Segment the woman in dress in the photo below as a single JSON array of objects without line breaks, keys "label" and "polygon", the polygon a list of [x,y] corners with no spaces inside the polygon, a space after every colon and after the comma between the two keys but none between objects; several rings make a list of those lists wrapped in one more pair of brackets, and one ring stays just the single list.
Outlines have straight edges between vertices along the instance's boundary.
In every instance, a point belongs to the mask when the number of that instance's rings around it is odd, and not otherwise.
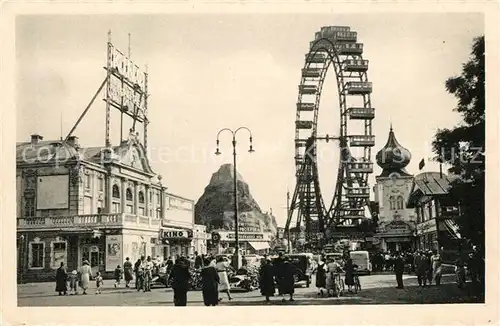
[{"label": "woman in dress", "polygon": [[348,287],[348,291],[351,292],[352,286],[354,286],[354,274],[355,270],[353,262],[351,258],[348,258],[345,265],[345,283]]},{"label": "woman in dress", "polygon": [[133,277],[133,267],[131,262],[130,261],[129,257],[127,257],[126,260],[123,265],[124,271],[124,276],[126,284],[126,288],[129,288],[130,286],[130,281],[132,281]]},{"label": "woman in dress", "polygon": [[187,306],[187,293],[189,289],[189,282],[191,275],[189,269],[189,261],[185,258],[177,258],[169,276],[172,281],[172,288],[174,292],[174,306]]},{"label": "woman in dress", "polygon": [[442,262],[441,257],[437,251],[434,251],[434,252],[431,258],[433,275],[433,279],[435,280],[437,286],[441,285],[440,284],[441,276],[442,273],[441,268]]},{"label": "woman in dress", "polygon": [[323,295],[323,289],[326,288],[326,266],[324,262],[324,257],[322,256],[319,261],[318,264],[316,271],[316,286],[318,289],[318,295]]},{"label": "woman in dress", "polygon": [[201,265],[203,266],[201,270],[200,275],[202,279],[202,293],[205,306],[216,306],[218,303],[218,285],[220,280],[216,269],[215,268],[215,262],[211,262],[206,258]]},{"label": "woman in dress", "polygon": [[92,273],[91,268],[88,261],[86,259],[83,263],[83,265],[80,269],[80,273],[81,277],[80,281],[80,285],[83,290],[83,294],[86,295],[86,291],[89,287],[90,281],[92,277]]},{"label": "woman in dress", "polygon": [[[228,268],[222,257],[217,258],[216,268],[220,281],[219,284],[219,291],[221,292],[225,292],[227,295],[229,300],[233,300],[230,294],[230,287],[227,270]],[[223,299],[218,299],[221,300]]]},{"label": "woman in dress", "polygon": [[266,302],[269,302],[272,295],[273,297],[275,293],[274,268],[269,258],[266,258],[262,264],[259,273],[259,286],[261,294],[266,297]]},{"label": "woman in dress", "polygon": [[67,287],[68,275],[65,267],[63,262],[61,262],[60,266],[57,270],[56,275],[56,292],[58,292],[60,296],[64,294],[65,296],[67,293]]},{"label": "woman in dress", "polygon": [[281,280],[278,284],[279,288],[279,291],[282,296],[282,301],[286,301],[285,296],[287,293],[289,296],[289,301],[294,301],[293,297],[294,291],[295,280],[294,276],[296,272],[295,266],[291,264],[289,258],[284,258],[283,266],[282,269]]}]

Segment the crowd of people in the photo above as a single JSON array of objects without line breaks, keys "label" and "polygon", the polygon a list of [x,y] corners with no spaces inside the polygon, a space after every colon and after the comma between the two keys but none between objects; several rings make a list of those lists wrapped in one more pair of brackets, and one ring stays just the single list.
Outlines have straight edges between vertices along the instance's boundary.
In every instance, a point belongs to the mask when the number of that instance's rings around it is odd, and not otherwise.
[{"label": "crowd of people", "polygon": [[286,301],[285,295],[289,295],[289,301],[293,301],[295,278],[294,280],[295,270],[295,266],[291,263],[290,258],[285,257],[281,252],[274,261],[268,256],[264,256],[259,272],[259,286],[261,294],[265,297],[267,303],[270,301],[270,297],[274,296],[278,289],[278,295],[282,297],[282,301]]},{"label": "crowd of people", "polygon": [[[96,274],[92,276],[92,271],[89,262],[86,260],[84,260],[81,267],[79,271],[75,270],[69,273],[68,272],[63,262],[60,263],[60,267],[57,269],[55,278],[56,280],[56,291],[60,296],[69,294],[72,295],[78,295],[78,288],[82,288],[82,294],[87,296],[87,292],[90,286],[90,283],[92,279],[95,281],[96,287],[96,294],[101,294],[103,285],[103,279],[100,272],[96,272]],[[68,287],[68,282],[69,284],[69,290]]]},{"label": "crowd of people", "polygon": [[348,292],[352,292],[352,289],[355,284],[355,274],[358,267],[350,257],[342,258],[342,262],[341,262],[333,257],[326,258],[322,254],[319,259],[318,263],[313,272],[316,274],[316,286],[318,289],[318,295],[322,296],[326,293],[327,296],[334,296],[339,294],[339,291],[342,291],[340,273],[346,273],[343,282],[348,288]]},{"label": "crowd of people", "polygon": [[[228,274],[232,268],[224,261],[223,257],[205,256],[196,254],[194,261],[194,269],[200,273],[202,285],[202,295],[205,306],[217,306],[222,299],[218,293],[225,293],[230,301],[232,300]],[[174,293],[174,306],[187,306],[187,294],[190,289],[189,283],[192,276],[192,269],[191,268],[193,261],[186,257],[180,256],[175,261],[170,272],[168,273],[168,277],[171,282]]]},{"label": "crowd of people", "polygon": [[[174,305],[184,307],[187,303],[187,293],[190,289],[193,273],[199,273],[204,304],[208,306],[216,306],[222,299],[219,294],[226,293],[228,300],[232,300],[229,277],[234,271],[228,262],[221,256],[195,254],[191,257],[177,256],[164,259],[143,256],[133,264],[127,256],[122,268],[119,264],[114,271],[114,287],[121,287],[121,280],[125,279],[125,287],[129,289],[131,281],[135,280],[135,289],[139,291],[150,292],[154,276],[163,275],[174,291]],[[438,251],[417,250],[413,252],[393,253],[380,252],[373,255],[371,259],[374,272],[387,271],[394,272],[398,289],[404,289],[403,273],[415,273],[419,286],[424,287],[433,283],[440,286],[442,273],[442,258]],[[260,265],[258,279],[260,291],[267,301],[277,293],[286,302],[285,296],[289,294],[289,300],[293,301],[296,268],[289,258],[280,253],[274,260],[265,255]],[[316,276],[316,286],[321,296],[325,293],[329,296],[336,295],[339,290],[338,283],[340,282],[339,273],[345,272],[344,282],[350,292],[354,282],[356,266],[349,257],[341,264],[332,257],[327,259],[322,255],[314,269]],[[79,270],[68,271],[62,262],[56,273],[56,291],[61,295],[77,295],[80,287],[83,295],[87,295],[91,280],[95,281],[96,294],[102,293],[103,279],[99,271],[93,275],[89,262],[85,260]],[[484,284],[484,260],[475,246],[467,258],[459,254],[454,264],[457,271],[467,268],[472,282]],[[244,268],[247,262],[243,259]]]},{"label": "crowd of people", "polygon": [[[412,251],[390,253],[386,252],[378,252],[372,256],[373,271],[392,271],[396,274],[397,288],[401,289],[404,288],[402,275],[406,273],[416,274],[419,287],[425,287],[434,283],[439,286],[441,282],[443,260],[441,254],[436,250],[417,250]],[[483,283],[484,279],[484,260],[476,246],[474,246],[471,253],[466,256],[460,251],[457,257],[453,263],[456,274],[467,267],[472,283]]]}]

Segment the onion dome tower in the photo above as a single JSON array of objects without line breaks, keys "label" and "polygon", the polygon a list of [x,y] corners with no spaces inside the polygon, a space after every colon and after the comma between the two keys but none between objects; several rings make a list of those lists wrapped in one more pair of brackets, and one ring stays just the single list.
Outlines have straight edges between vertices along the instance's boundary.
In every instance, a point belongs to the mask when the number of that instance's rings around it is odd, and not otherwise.
[{"label": "onion dome tower", "polygon": [[396,138],[391,124],[389,135],[386,145],[376,154],[376,162],[383,170],[380,177],[387,177],[393,173],[397,173],[402,176],[411,176],[405,169],[411,160],[411,155],[410,151],[399,144]]}]

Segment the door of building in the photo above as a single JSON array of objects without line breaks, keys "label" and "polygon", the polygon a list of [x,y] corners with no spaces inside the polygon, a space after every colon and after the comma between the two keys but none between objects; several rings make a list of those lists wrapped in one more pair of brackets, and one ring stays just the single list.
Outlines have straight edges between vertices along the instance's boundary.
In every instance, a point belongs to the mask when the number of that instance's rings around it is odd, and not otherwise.
[{"label": "door of building", "polygon": [[397,251],[397,247],[395,242],[391,242],[387,243],[387,251],[391,252],[395,252]]},{"label": "door of building", "polygon": [[95,245],[83,245],[82,248],[81,257],[82,255],[82,261],[86,259],[89,263],[91,268],[92,274],[93,275],[94,275],[99,271],[100,267],[99,247]]}]

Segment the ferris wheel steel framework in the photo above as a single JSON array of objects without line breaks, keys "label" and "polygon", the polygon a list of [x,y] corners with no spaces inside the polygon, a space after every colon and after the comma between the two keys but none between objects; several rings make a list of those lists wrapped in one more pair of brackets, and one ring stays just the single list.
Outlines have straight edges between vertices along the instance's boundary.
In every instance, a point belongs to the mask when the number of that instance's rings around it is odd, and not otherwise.
[{"label": "ferris wheel steel framework", "polygon": [[[370,97],[372,86],[367,77],[368,61],[363,59],[363,44],[357,42],[357,34],[347,26],[322,27],[316,34],[315,40],[310,43],[310,50],[306,57],[299,88],[296,116],[295,141],[296,185],[293,194],[285,228],[289,238],[292,216],[297,213],[296,222],[297,229],[305,223],[306,239],[311,240],[314,234],[321,238],[327,238],[330,231],[346,226],[357,226],[365,216],[365,206],[369,207],[368,175],[373,172],[373,164],[371,160],[371,148],[374,144],[374,137],[372,133],[372,121],[375,116]],[[320,100],[326,75],[332,65],[336,76],[340,113],[340,128],[338,136],[318,136],[317,131]],[[338,140],[340,151],[339,165],[334,195],[330,204],[326,207],[321,191],[317,162],[317,142],[321,140]],[[349,135],[348,125],[356,120],[364,124],[364,134]],[[349,96],[362,96],[362,106],[348,106]],[[356,157],[352,156],[351,147],[363,148],[363,154]],[[317,220],[317,228],[312,230],[313,220]],[[307,101],[307,96],[314,96],[314,101]],[[304,120],[307,116],[312,114],[312,119]],[[311,133],[304,137],[304,130]]]}]

